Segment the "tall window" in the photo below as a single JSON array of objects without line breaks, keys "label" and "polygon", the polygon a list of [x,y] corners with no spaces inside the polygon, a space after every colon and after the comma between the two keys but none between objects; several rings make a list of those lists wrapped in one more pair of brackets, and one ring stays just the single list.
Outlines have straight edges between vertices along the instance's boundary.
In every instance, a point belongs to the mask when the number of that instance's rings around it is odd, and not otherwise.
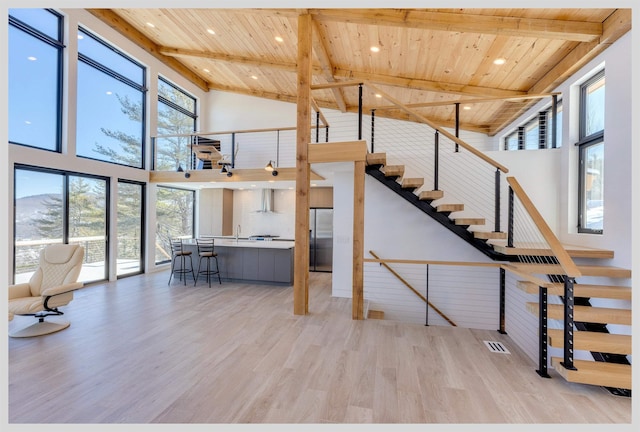
[{"label": "tall window", "polygon": [[145,195],[145,185],[141,183],[124,180],[118,180],[117,207],[117,276],[120,277],[142,273],[144,269],[143,263],[144,251],[144,233],[145,207],[144,203]]},{"label": "tall window", "polygon": [[86,282],[107,279],[108,256],[106,244],[107,223],[108,179],[98,177],[45,169],[20,166],[15,168],[14,197],[14,254],[15,258],[14,279],[16,283],[28,281],[38,264],[39,251],[48,244],[59,243],[80,244],[85,247],[85,257],[79,281]]},{"label": "tall window", "polygon": [[171,260],[170,238],[192,238],[194,234],[195,206],[195,192],[191,190],[187,190],[169,187],[157,186],[156,214],[156,240],[155,263],[167,262]]},{"label": "tall window", "polygon": [[63,17],[47,9],[9,9],[9,60],[8,64],[9,80],[8,130],[10,142],[58,152],[61,152],[61,131],[62,93]]},{"label": "tall window", "polygon": [[78,55],[76,147],[78,156],[85,157],[140,168],[144,168],[144,131],[145,117],[146,71],[144,67],[114,47],[81,28],[78,32]]},{"label": "tall window", "polygon": [[[184,91],[163,78],[159,76],[158,85],[158,138],[156,142],[156,153],[155,170],[175,170],[181,167],[185,169],[194,169],[194,162],[190,157],[191,136],[178,136],[180,135],[190,134],[196,130],[196,99]],[[162,135],[174,135],[164,137]]]},{"label": "tall window", "polygon": [[604,137],[605,103],[605,74],[603,70],[591,78],[580,87],[580,120],[579,125],[580,141],[576,144],[579,148],[579,194],[578,231],[584,233],[592,233],[601,234],[603,230],[604,204]]}]

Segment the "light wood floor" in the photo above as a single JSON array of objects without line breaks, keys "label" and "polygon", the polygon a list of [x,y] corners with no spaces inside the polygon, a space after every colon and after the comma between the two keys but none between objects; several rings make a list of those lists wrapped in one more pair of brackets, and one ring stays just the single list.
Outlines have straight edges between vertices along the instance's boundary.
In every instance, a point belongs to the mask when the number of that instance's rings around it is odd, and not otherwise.
[{"label": "light wood floor", "polygon": [[[27,423],[143,423],[231,423],[404,424],[437,423],[458,424],[481,423],[632,423],[632,398],[615,397],[602,388],[567,383],[552,370],[552,379],[541,379],[535,372],[536,365],[523,355],[507,336],[494,331],[416,325],[379,320],[351,321],[351,299],[331,298],[331,274],[313,272],[310,277],[310,315],[293,315],[292,288],[235,284],[185,286],[178,280],[167,286],[167,271],[86,287],[64,309],[71,325],[68,329],[43,337],[8,340],[8,424]],[[492,353],[484,344],[485,340],[502,342],[512,354]],[[26,325],[32,318],[16,317],[9,327]]]}]

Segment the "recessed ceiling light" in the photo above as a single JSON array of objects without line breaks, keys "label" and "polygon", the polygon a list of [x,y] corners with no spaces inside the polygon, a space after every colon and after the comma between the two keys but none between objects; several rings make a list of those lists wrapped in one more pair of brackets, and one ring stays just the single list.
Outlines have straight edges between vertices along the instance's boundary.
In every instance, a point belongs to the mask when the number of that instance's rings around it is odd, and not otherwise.
[{"label": "recessed ceiling light", "polygon": [[106,91],[107,96],[108,95],[112,95],[112,91]]},{"label": "recessed ceiling light", "polygon": [[153,23],[149,22],[146,23],[146,24],[148,27],[155,28],[155,25]]},{"label": "recessed ceiling light", "polygon": [[206,69],[203,69],[204,72],[209,73],[210,73],[210,70],[205,68]]},{"label": "recessed ceiling light", "polygon": [[76,37],[80,40],[84,39],[84,36],[82,34],[78,34],[78,37]]},{"label": "recessed ceiling light", "polygon": [[466,110],[470,110],[471,108],[471,107],[467,105],[468,106],[463,106],[463,109]]},{"label": "recessed ceiling light", "polygon": [[372,52],[376,53],[380,51],[380,48],[377,46],[373,46],[370,48],[371,52]]},{"label": "recessed ceiling light", "polygon": [[31,123],[31,121],[25,120],[25,122],[24,123],[28,125],[32,124]]},{"label": "recessed ceiling light", "polygon": [[37,58],[33,56],[30,56],[26,58],[31,61],[36,61],[37,59]]},{"label": "recessed ceiling light", "polygon": [[493,63],[496,65],[501,65],[505,63],[506,61],[506,59],[502,58],[498,58],[493,61]]},{"label": "recessed ceiling light", "polygon": [[382,95],[378,93],[376,93],[375,96],[377,98],[382,98]]},{"label": "recessed ceiling light", "polygon": [[208,29],[206,30],[209,34],[214,35],[215,35],[215,31],[211,29]]},{"label": "recessed ceiling light", "polygon": [[256,184],[251,184],[251,187],[256,187]]},{"label": "recessed ceiling light", "polygon": [[275,40],[280,43],[281,43],[285,40],[280,36],[275,36]]},{"label": "recessed ceiling light", "polygon": [[251,78],[255,80],[259,79],[258,78],[256,75],[252,75]]},{"label": "recessed ceiling light", "polygon": [[317,184],[313,183],[310,185],[313,187],[317,186]]}]

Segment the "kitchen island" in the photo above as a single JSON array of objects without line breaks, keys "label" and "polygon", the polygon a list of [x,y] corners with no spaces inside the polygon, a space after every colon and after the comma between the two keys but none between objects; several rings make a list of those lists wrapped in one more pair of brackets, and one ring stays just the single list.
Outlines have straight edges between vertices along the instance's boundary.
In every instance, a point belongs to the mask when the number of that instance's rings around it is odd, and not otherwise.
[{"label": "kitchen island", "polygon": [[[221,277],[223,281],[233,282],[289,286],[293,284],[294,254],[294,241],[276,241],[253,240],[242,238],[237,239],[230,237],[214,237],[214,249],[217,254]],[[185,249],[192,252],[194,271],[196,273],[199,259],[195,240],[184,240]],[[203,259],[203,266],[207,263]],[[179,266],[179,261],[175,264]]]}]

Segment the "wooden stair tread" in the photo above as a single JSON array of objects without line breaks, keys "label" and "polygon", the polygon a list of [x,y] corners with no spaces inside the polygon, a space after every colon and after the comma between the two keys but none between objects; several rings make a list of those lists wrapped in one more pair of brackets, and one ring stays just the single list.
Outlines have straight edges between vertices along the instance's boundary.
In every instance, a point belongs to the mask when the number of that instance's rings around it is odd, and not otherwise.
[{"label": "wooden stair tread", "polygon": [[505,232],[494,232],[478,231],[474,231],[473,234],[475,238],[482,239],[503,239],[507,237],[507,233]]},{"label": "wooden stair tread", "polygon": [[[619,300],[631,300],[631,287],[626,286],[599,285],[574,283],[574,297],[621,299]],[[534,283],[529,281],[517,281],[517,287],[530,294],[538,294],[540,285]],[[541,285],[546,287],[548,295],[553,295],[564,296],[564,283],[549,283]]]},{"label": "wooden stair tread", "polygon": [[415,189],[423,186],[424,182],[424,178],[404,178],[401,184],[402,188],[411,189]]},{"label": "wooden stair tread", "polygon": [[[576,305],[574,308],[574,321],[579,322],[584,322],[606,324],[632,325],[632,315],[630,309],[605,308],[597,307]],[[560,304],[547,304],[547,315],[549,319],[558,320],[564,320],[564,305]],[[539,304],[536,302],[528,302],[526,305],[528,311],[538,316],[539,312]]]},{"label": "wooden stair tread", "polygon": [[564,359],[557,357],[551,357],[551,366],[566,380],[570,382],[626,389],[631,389],[632,377],[632,369],[631,365],[581,360],[574,360],[575,371],[566,369],[560,364]]},{"label": "wooden stair tread", "polygon": [[383,165],[383,167],[386,163],[386,153],[368,153],[366,156],[366,164],[369,165]]},{"label": "wooden stair tread", "polygon": [[[494,250],[505,255],[553,256],[553,254],[548,246],[549,245],[537,245],[533,244],[521,245],[515,244],[514,247],[507,247],[506,241],[497,241],[492,243]],[[562,245],[571,257],[578,258],[597,258],[610,259],[614,257],[614,252],[610,250],[582,247],[580,246]]]},{"label": "wooden stair tread", "polygon": [[[617,267],[593,265],[578,265],[577,267],[583,276],[597,276],[621,278],[631,278],[631,270]],[[550,264],[538,264],[514,263],[509,265],[517,270],[527,273],[534,274],[564,274],[564,271],[560,265]]]},{"label": "wooden stair tread", "polygon": [[462,204],[441,204],[436,207],[437,212],[454,212],[463,211],[464,209],[464,205]]},{"label": "wooden stair tread", "polygon": [[387,178],[388,177],[402,177],[404,173],[405,168],[404,165],[387,165],[383,167],[382,166],[381,170]]},{"label": "wooden stair tread", "polygon": [[454,221],[456,225],[484,225],[487,221],[483,218],[456,218]]},{"label": "wooden stair tread", "polygon": [[440,199],[444,196],[444,192],[440,190],[430,190],[428,191],[424,191],[420,192],[419,196],[418,196],[420,200],[429,201]]},{"label": "wooden stair tread", "polygon": [[[574,349],[594,352],[609,353],[625,355],[630,355],[632,352],[632,339],[631,335],[624,335],[598,332],[580,331],[575,331],[573,338],[574,344]],[[548,329],[547,332],[550,346],[559,348],[563,348],[564,344],[564,331],[561,329]]]}]

